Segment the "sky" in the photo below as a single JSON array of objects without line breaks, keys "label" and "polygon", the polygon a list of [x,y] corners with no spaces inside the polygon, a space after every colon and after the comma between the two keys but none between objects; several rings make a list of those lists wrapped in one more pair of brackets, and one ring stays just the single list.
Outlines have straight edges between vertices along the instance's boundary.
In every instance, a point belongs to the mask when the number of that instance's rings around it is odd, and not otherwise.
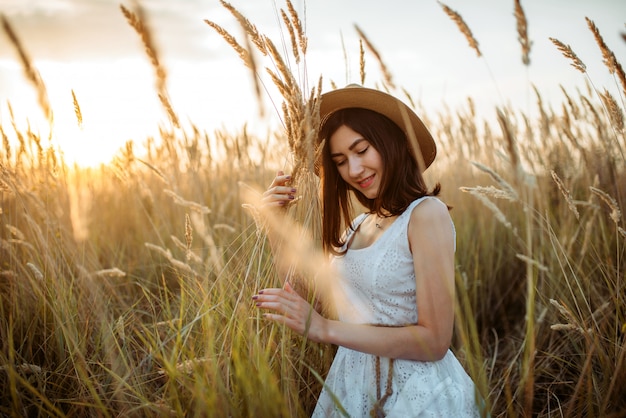
[{"label": "sky", "polygon": [[[620,34],[626,32],[626,0],[522,0],[532,44],[529,67],[522,64],[512,0],[449,0],[441,1],[462,16],[478,42],[483,56],[479,58],[436,0],[292,0],[304,23],[309,43],[306,66],[293,67],[310,89],[322,75],[325,92],[331,88],[331,80],[339,86],[359,81],[359,41],[354,25],[358,25],[380,53],[396,84],[407,90],[429,115],[465,107],[468,96],[474,100],[480,116],[491,119],[497,106],[510,105],[531,115],[535,110],[534,84],[545,102],[559,104],[563,99],[561,84],[569,92],[584,88],[587,79],[598,89],[620,94],[615,81],[602,62],[602,56],[584,17],[593,19],[609,48],[625,66],[626,44]],[[138,142],[157,133],[159,125],[168,122],[156,96],[154,74],[139,38],[121,13],[120,4],[132,10],[134,1],[106,0],[0,0],[0,12],[10,23],[46,84],[54,115],[52,145],[62,148],[67,160],[87,165],[107,161],[129,138]],[[261,116],[249,71],[220,36],[203,19],[217,22],[243,43],[238,22],[215,0],[142,0],[143,7],[161,59],[168,72],[167,84],[173,107],[182,118],[211,134],[216,128],[238,133],[244,125],[263,136],[279,126],[279,98],[270,90]],[[10,126],[9,102],[18,126],[30,125],[45,138],[48,133],[33,87],[27,83],[16,52],[5,34],[0,32],[0,121],[6,132]],[[287,8],[283,0],[230,0],[233,5],[279,46],[286,32],[279,27],[278,10]],[[570,46],[587,67],[588,78],[574,69],[550,41],[550,36]],[[366,86],[373,87],[381,78],[375,58],[366,52]],[[72,90],[77,97],[84,120],[78,127],[72,100]]]}]

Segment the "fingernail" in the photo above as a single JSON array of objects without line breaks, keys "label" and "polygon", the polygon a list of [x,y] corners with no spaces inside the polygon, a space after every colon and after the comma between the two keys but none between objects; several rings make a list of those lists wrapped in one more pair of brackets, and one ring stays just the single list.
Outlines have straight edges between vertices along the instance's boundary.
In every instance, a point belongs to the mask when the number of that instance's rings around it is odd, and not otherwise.
[{"label": "fingernail", "polygon": [[265,291],[261,290],[257,293],[259,294],[263,294],[264,292]]},{"label": "fingernail", "polygon": [[292,193],[296,193],[297,189],[296,188],[292,188],[291,191]]},{"label": "fingernail", "polygon": [[292,200],[296,198],[292,195],[289,195],[289,199]]},{"label": "fingernail", "polygon": [[282,206],[286,204],[285,203],[284,201],[280,201],[279,200],[278,205]]},{"label": "fingernail", "polygon": [[291,178],[291,176],[289,175],[285,177],[286,180],[290,180]]},{"label": "fingernail", "polygon": [[257,300],[258,299],[258,295],[256,295],[252,296],[253,301],[254,300]]},{"label": "fingernail", "polygon": [[260,307],[261,305],[260,301],[259,303],[258,301],[256,304],[257,307]]}]

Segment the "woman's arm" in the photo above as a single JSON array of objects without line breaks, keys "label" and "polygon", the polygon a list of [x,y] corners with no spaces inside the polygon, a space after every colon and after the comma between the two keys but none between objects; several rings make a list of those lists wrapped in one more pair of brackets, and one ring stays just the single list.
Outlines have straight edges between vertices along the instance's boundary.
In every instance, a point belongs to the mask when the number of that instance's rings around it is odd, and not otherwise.
[{"label": "woman's arm", "polygon": [[295,331],[315,341],[333,344],[368,353],[385,357],[430,361],[442,359],[448,349],[452,338],[454,314],[454,237],[447,208],[439,202],[429,199],[416,206],[412,213],[408,231],[409,241],[413,256],[417,294],[418,324],[401,327],[388,327],[353,324],[326,319],[320,315],[286,283],[285,289],[265,289],[254,296],[258,307],[272,311],[264,315],[267,318],[286,325]]}]

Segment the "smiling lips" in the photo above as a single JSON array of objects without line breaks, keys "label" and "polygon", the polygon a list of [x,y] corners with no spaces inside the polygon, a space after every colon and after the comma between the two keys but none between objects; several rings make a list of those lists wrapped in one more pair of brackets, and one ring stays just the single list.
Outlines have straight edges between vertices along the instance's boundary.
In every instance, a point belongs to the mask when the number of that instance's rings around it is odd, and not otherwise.
[{"label": "smiling lips", "polygon": [[366,178],[359,182],[358,183],[361,188],[363,188],[363,189],[368,187],[371,186],[374,180],[374,175],[373,175]]}]

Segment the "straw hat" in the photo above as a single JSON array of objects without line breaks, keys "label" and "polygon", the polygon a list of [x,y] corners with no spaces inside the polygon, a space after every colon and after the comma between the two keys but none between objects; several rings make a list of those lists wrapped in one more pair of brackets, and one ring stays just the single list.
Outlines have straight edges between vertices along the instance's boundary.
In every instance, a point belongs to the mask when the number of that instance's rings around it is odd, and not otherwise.
[{"label": "straw hat", "polygon": [[344,88],[338,89],[322,94],[320,100],[320,126],[323,126],[332,113],[339,110],[349,108],[363,108],[377,112],[387,117],[402,129],[409,140],[414,137],[419,145],[423,162],[423,167],[418,155],[418,163],[423,171],[431,165],[436,155],[436,145],[431,135],[423,123],[411,108],[395,97],[381,91],[363,87],[357,84],[350,84]]}]

